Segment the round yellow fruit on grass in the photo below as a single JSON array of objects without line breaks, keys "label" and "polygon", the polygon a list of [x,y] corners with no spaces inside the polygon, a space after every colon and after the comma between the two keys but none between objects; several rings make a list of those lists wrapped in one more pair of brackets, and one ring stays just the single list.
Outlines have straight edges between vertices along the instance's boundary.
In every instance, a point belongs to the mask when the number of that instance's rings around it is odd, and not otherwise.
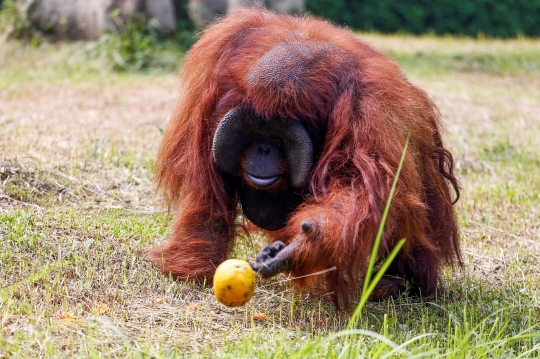
[{"label": "round yellow fruit on grass", "polygon": [[216,298],[219,302],[227,306],[232,307],[242,306],[249,301],[254,292],[255,286],[255,277],[254,272],[250,265],[246,261],[235,259],[230,259],[225,261],[218,266],[214,275],[213,282],[214,290]]}]

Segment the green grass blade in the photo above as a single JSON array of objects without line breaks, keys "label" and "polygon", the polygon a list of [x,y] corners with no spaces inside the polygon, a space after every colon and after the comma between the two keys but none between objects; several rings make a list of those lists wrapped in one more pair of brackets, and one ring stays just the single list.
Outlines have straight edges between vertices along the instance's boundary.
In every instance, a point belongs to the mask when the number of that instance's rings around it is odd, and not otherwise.
[{"label": "green grass blade", "polygon": [[410,136],[407,137],[399,164],[389,194],[374,243],[370,259],[364,280],[361,297],[359,303],[350,319],[347,327],[350,329],[355,327],[361,312],[370,295],[381,278],[405,242],[404,238],[397,244],[383,264],[381,268],[377,273],[376,277],[372,280],[373,271],[385,224],[392,200],[393,196],[406,155]]},{"label": "green grass blade", "polygon": [[400,161],[398,166],[388,198],[378,230],[375,240],[367,270],[365,275],[363,288],[362,293],[362,297],[367,290],[367,289],[370,282],[379,248],[386,220],[392,200],[393,196],[406,155],[409,141],[410,135],[408,135],[406,140]]},{"label": "green grass blade", "polygon": [[369,298],[369,296],[373,291],[380,280],[406,241],[405,237],[398,242],[384,262],[379,270],[376,275],[370,283],[366,291],[363,292],[359,303],[350,319],[347,327],[352,328],[355,326],[362,311]]},{"label": "green grass blade", "polygon": [[369,296],[373,291],[380,280],[384,275],[386,271],[397,255],[403,246],[407,239],[403,238],[398,242],[389,255],[383,264],[380,269],[370,283],[367,291],[368,295],[362,296],[363,304],[368,300]]},{"label": "green grass blade", "polygon": [[24,279],[18,282],[6,287],[0,289],[0,296],[8,295],[22,285],[32,283],[36,281],[40,280],[46,276],[51,272],[57,269],[62,268],[69,262],[67,261],[62,260],[49,264],[48,264],[40,271],[31,275]]},{"label": "green grass blade", "polygon": [[378,333],[372,331],[360,329],[346,329],[335,333],[322,338],[320,340],[310,343],[297,351],[291,358],[306,358],[310,357],[309,354],[313,353],[316,349],[332,341],[341,337],[345,337],[350,338],[353,336],[357,335],[367,336],[376,339],[394,349],[399,348],[399,345],[382,335]]}]

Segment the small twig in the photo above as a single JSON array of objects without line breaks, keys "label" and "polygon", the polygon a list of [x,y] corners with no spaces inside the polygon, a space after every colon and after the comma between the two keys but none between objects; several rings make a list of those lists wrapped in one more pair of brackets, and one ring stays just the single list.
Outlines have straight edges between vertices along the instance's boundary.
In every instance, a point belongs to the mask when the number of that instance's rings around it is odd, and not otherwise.
[{"label": "small twig", "polygon": [[519,240],[523,239],[523,237],[521,237],[515,234],[509,232],[505,230],[490,226],[491,225],[484,224],[473,220],[469,220],[470,223],[480,226],[482,226],[490,230],[494,231],[510,236]]},{"label": "small twig", "polygon": [[5,199],[21,204],[25,206],[29,206],[34,207],[40,210],[43,210],[43,207],[39,206],[39,205],[18,200],[7,195],[1,194],[0,195],[0,199]]},{"label": "small twig", "polygon": [[278,281],[270,284],[278,284],[294,280],[311,276],[319,275],[332,271],[337,270],[337,266],[336,268],[335,266],[324,270],[313,273],[308,274],[306,275],[295,277],[290,278],[290,277],[284,280]]},{"label": "small twig", "polygon": [[79,180],[72,176],[70,176],[58,170],[57,170],[53,172],[53,173],[59,176],[67,179],[71,181],[72,182],[79,184],[82,183]]}]

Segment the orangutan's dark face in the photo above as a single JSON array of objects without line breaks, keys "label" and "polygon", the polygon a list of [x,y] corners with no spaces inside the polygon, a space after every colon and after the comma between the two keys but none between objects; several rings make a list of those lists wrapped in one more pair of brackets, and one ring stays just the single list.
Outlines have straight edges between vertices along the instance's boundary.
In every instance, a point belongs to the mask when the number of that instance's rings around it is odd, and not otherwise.
[{"label": "orangutan's dark face", "polygon": [[238,189],[244,213],[252,221],[263,228],[273,230],[284,226],[289,213],[301,203],[300,191],[307,186],[314,155],[313,144],[307,131],[300,122],[281,118],[267,119],[256,116],[250,111],[236,107],[229,111],[220,122],[216,130],[213,141],[213,154],[215,163],[221,171],[238,179]]}]

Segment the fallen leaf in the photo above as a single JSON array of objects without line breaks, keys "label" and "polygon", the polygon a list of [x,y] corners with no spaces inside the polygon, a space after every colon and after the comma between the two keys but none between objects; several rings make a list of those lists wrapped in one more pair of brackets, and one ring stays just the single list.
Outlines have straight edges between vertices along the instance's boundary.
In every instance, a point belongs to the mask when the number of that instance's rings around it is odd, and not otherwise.
[{"label": "fallen leaf", "polygon": [[61,320],[69,320],[73,318],[73,314],[69,312],[64,312],[62,313],[61,313],[59,317],[60,317]]},{"label": "fallen leaf", "polygon": [[198,309],[200,305],[200,303],[192,303],[188,305],[188,310],[190,311],[194,311],[198,310]]},{"label": "fallen leaf", "polygon": [[161,298],[157,298],[156,300],[155,298],[155,303],[158,304],[163,304],[164,302],[165,301]]},{"label": "fallen leaf", "polygon": [[112,313],[112,309],[105,304],[100,304],[92,310],[92,314],[97,315],[103,315],[108,313]]},{"label": "fallen leaf", "polygon": [[268,320],[268,315],[265,313],[255,313],[253,316],[254,319],[259,320]]}]

